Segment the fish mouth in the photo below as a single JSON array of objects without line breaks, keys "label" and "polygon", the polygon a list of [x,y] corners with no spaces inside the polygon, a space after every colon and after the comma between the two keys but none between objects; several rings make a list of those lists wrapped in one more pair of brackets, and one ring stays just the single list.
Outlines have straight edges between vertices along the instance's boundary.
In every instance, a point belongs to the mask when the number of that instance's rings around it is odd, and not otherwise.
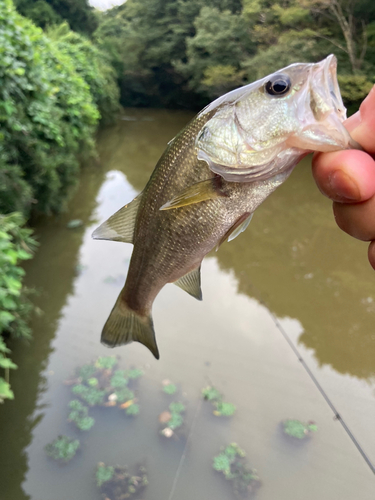
[{"label": "fish mouth", "polygon": [[337,78],[337,60],[335,56],[331,54],[324,60],[317,64],[317,71],[321,71],[327,101],[330,105],[334,112],[342,123],[346,118],[346,109],[343,103],[341,95]]},{"label": "fish mouth", "polygon": [[346,109],[342,100],[337,77],[337,58],[332,54],[320,62],[311,65],[309,82],[306,87],[305,98],[305,104],[302,108],[306,114],[307,119],[301,118],[301,123],[305,122],[305,124],[299,132],[291,138],[290,144],[298,148],[324,152],[346,149],[361,149],[360,145],[352,139],[348,131],[344,127],[343,123],[346,119]]}]

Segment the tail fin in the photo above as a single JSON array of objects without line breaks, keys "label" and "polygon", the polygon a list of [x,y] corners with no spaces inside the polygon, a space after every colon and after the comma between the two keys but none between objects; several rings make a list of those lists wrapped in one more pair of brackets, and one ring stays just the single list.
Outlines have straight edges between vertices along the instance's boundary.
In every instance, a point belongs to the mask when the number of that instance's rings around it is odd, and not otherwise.
[{"label": "tail fin", "polygon": [[154,329],[151,315],[147,316],[142,316],[130,309],[122,299],[120,294],[103,328],[101,342],[108,347],[113,347],[126,344],[135,341],[139,342],[146,346],[152,353],[159,360],[159,352],[156,342]]}]

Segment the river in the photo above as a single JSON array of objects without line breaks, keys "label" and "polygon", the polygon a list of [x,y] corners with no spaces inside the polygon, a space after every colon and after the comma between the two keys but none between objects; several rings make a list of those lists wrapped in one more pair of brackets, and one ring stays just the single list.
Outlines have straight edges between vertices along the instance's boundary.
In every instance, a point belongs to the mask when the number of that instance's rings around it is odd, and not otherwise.
[{"label": "river", "polygon": [[[100,500],[95,481],[96,463],[128,465],[145,461],[150,483],[139,498],[146,500],[225,500],[233,498],[229,483],[212,470],[212,460],[222,446],[235,441],[246,451],[249,464],[256,468],[262,484],[255,494],[256,500],[374,500],[375,492],[374,476],[286,340],[293,344],[370,459],[375,464],[375,276],[366,260],[367,245],[353,240],[335,227],[329,201],[318,192],[311,175],[309,158],[302,162],[287,181],[256,212],[247,231],[206,258],[202,266],[203,302],[198,302],[174,285],[167,285],[154,302],[153,317],[161,358],[159,362],[141,345],[136,343],[110,351],[100,344],[100,331],[124,282],[132,249],[131,245],[90,239],[92,230],[142,190],[167,143],[193,115],[179,111],[127,109],[116,124],[101,131],[97,139],[99,159],[83,169],[80,185],[65,215],[41,219],[34,229],[41,245],[34,259],[26,264],[26,284],[39,292],[33,300],[42,312],[33,318],[34,339],[28,343],[14,342],[12,358],[20,367],[10,375],[15,398],[0,407],[2,443],[0,450],[0,500]],[[139,415],[130,419],[123,411],[106,407],[90,410],[96,421],[91,431],[79,432],[67,421],[68,405],[73,396],[64,381],[73,378],[77,368],[101,356],[118,355],[120,368],[139,367],[145,372],[138,385]],[[162,380],[169,379],[178,386],[178,397],[186,402],[186,437],[171,441],[159,435],[158,416],[173,399],[162,392]],[[43,447],[62,433],[81,439],[81,451],[68,465],[60,466],[46,456]],[[238,409],[232,418],[214,417],[210,403],[202,400],[201,389],[211,383]],[[297,443],[282,433],[280,422],[287,418],[316,422],[319,430],[308,439]],[[71,219],[81,219],[84,226],[74,229],[66,228]]]}]

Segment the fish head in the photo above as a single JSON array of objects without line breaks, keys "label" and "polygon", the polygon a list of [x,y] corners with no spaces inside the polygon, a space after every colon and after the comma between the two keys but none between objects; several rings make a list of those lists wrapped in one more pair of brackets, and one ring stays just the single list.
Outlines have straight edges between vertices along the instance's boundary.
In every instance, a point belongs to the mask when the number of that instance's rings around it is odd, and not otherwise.
[{"label": "fish head", "polygon": [[196,140],[198,158],[207,162],[211,170],[229,181],[244,182],[265,179],[295,166],[302,157],[311,152],[318,151],[324,152],[359,147],[342,124],[346,118],[346,109],[342,101],[336,74],[337,62],[335,56],[331,55],[317,63],[295,63],[251,84],[235,90],[219,98],[204,109],[199,116],[209,114],[210,117],[200,131]]}]

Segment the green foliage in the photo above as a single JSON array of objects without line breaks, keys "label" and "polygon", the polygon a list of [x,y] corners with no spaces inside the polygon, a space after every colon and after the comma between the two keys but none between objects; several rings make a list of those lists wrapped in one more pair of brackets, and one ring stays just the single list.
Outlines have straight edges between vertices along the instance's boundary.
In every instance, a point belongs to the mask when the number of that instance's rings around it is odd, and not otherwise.
[{"label": "green foliage", "polygon": [[300,439],[304,439],[308,436],[310,432],[316,432],[318,428],[314,423],[310,422],[306,424],[298,420],[292,419],[288,419],[283,422],[283,427],[284,433],[295,438]]},{"label": "green foliage", "polygon": [[183,418],[180,413],[174,412],[173,413],[172,411],[170,420],[168,422],[168,426],[170,429],[175,430],[183,425]]},{"label": "green foliage", "polygon": [[[118,89],[115,74],[106,54],[83,36],[71,31],[66,23],[49,29],[48,36],[15,11],[10,0],[4,0],[0,5],[0,118],[2,146],[0,150],[0,212],[6,213],[17,210],[28,215],[32,209],[43,213],[59,212],[64,208],[72,188],[77,183],[80,161],[96,154],[93,138],[100,116],[105,122],[115,118],[118,108]],[[38,5],[34,1],[33,8]]]},{"label": "green foliage", "polygon": [[79,370],[79,377],[81,377],[83,381],[87,381],[96,373],[97,369],[94,365],[83,365]]},{"label": "green foliage", "polygon": [[126,377],[130,379],[136,379],[140,377],[144,374],[143,370],[135,368],[133,369],[129,369],[131,370],[126,371]]},{"label": "green foliage", "polygon": [[174,394],[177,390],[177,386],[174,384],[170,383],[168,384],[163,386],[163,390],[166,394],[170,395]]},{"label": "green foliage", "polygon": [[236,406],[231,403],[229,403],[218,401],[220,402],[215,402],[216,409],[217,410],[213,413],[218,416],[231,416],[235,413],[236,409]]},{"label": "green foliage", "polygon": [[213,464],[213,468],[218,471],[222,471],[227,476],[230,472],[230,468],[231,462],[229,458],[225,453],[222,453],[217,456],[214,457]]},{"label": "green foliage", "polygon": [[37,246],[31,235],[32,231],[23,227],[24,220],[21,214],[17,213],[6,215],[0,215],[0,368],[5,369],[5,379],[0,376],[0,404],[5,399],[13,399],[14,395],[10,388],[9,379],[9,369],[15,369],[16,365],[5,355],[11,352],[7,348],[3,339],[3,335],[10,335],[14,337],[30,338],[30,330],[27,324],[27,320],[32,309],[32,305],[27,297],[27,291],[22,286],[24,271],[20,266],[20,262],[31,258],[33,249]]},{"label": "green foliage", "polygon": [[233,415],[236,410],[236,406],[231,403],[227,403],[222,401],[223,396],[215,387],[211,386],[207,386],[206,388],[202,389],[202,394],[204,399],[212,402],[212,403],[216,409],[212,412],[217,416],[224,416],[228,417]]},{"label": "green foliage", "polygon": [[69,402],[69,407],[71,410],[68,416],[68,420],[74,422],[80,430],[89,430],[93,426],[95,422],[94,418],[88,416],[88,408],[84,405],[78,400],[73,400]]},{"label": "green foliage", "polygon": [[111,378],[110,383],[110,385],[114,388],[119,388],[127,386],[128,380],[126,377],[127,373],[123,370],[116,370]]},{"label": "green foliage", "polygon": [[127,498],[131,498],[138,493],[148,484],[148,480],[146,470],[143,466],[138,466],[134,475],[129,474],[127,467],[114,466],[107,466],[103,463],[99,463],[97,469],[96,475],[97,485],[99,487],[102,498],[106,498],[114,500],[123,500]]},{"label": "green foliage", "polygon": [[69,462],[75,455],[77,451],[80,446],[79,440],[74,440],[64,435],[60,435],[57,439],[50,443],[46,445],[45,450],[48,456],[49,456],[55,460],[63,462]]},{"label": "green foliage", "polygon": [[140,408],[138,404],[133,403],[133,404],[128,407],[125,411],[127,415],[131,416],[135,416],[139,414],[140,410]]},{"label": "green foliage", "polygon": [[97,485],[100,488],[105,482],[109,481],[113,478],[114,474],[115,471],[113,466],[107,466],[103,463],[99,463],[97,467],[96,475],[96,479]]},{"label": "green foliage", "polygon": [[35,24],[43,28],[60,23],[65,19],[74,31],[90,34],[97,28],[97,21],[93,9],[89,4],[87,0],[75,0],[71,1],[67,0],[13,0],[19,12],[26,17],[30,18]]},{"label": "green foliage", "polygon": [[133,391],[132,391],[126,386],[124,387],[116,388],[115,393],[117,396],[117,402],[119,403],[123,403],[129,400],[134,399],[135,395]]},{"label": "green foliage", "polygon": [[117,364],[117,359],[113,356],[109,356],[107,357],[99,357],[95,363],[95,365],[97,368],[101,368],[105,369],[110,370]]},{"label": "green foliage", "polygon": [[215,388],[211,386],[207,386],[206,388],[202,389],[202,394],[204,399],[209,401],[220,400],[221,400],[222,396],[220,392]]},{"label": "green foliage", "polygon": [[105,390],[101,390],[94,387],[90,387],[83,384],[78,384],[72,387],[72,392],[78,396],[90,406],[102,405],[104,403],[104,399],[106,392]]},{"label": "green foliage", "polygon": [[0,116],[2,148],[0,150],[0,211],[7,213],[17,209],[28,215],[33,205],[38,211],[47,213],[61,211],[72,186],[76,183],[79,170],[79,158],[86,156],[94,150],[93,135],[100,116],[93,102],[88,85],[75,71],[74,62],[68,55],[60,51],[56,43],[51,42],[44,34],[29,21],[16,13],[10,0],[6,0],[0,3]]},{"label": "green foliage", "polygon": [[98,386],[99,383],[97,378],[93,377],[92,377],[87,380],[87,384],[92,387],[94,387]]},{"label": "green foliage", "polygon": [[349,103],[353,102],[357,103],[364,99],[374,84],[375,78],[371,81],[364,75],[339,75],[338,79],[340,86],[341,94],[344,100]]},{"label": "green foliage", "polygon": [[221,472],[227,480],[231,480],[234,491],[237,496],[243,496],[245,495],[260,485],[259,478],[255,470],[250,468],[245,460],[246,454],[236,443],[232,443],[226,447],[221,449],[221,453],[213,458],[213,466],[214,470]]},{"label": "green foliage", "polygon": [[[94,37],[99,46],[107,51],[116,70],[121,88],[122,104],[135,106],[200,107],[210,99],[233,88],[254,80],[293,62],[317,61],[334,51],[339,61],[339,74],[365,77],[343,86],[346,102],[366,94],[369,82],[373,82],[375,67],[375,9],[371,0],[359,0],[355,2],[316,0],[287,0],[277,3],[266,0],[191,0],[187,1],[161,0],[128,0],[124,4],[99,15],[99,28],[94,32]],[[342,9],[345,22],[337,18],[334,7],[337,3]]]},{"label": "green foliage", "polygon": [[181,413],[185,411],[185,406],[183,403],[179,402],[172,402],[169,406],[171,413]]},{"label": "green foliage", "polygon": [[89,40],[83,36],[69,29],[69,25],[66,22],[62,24],[48,29],[47,36],[55,42],[60,52],[70,58],[74,63],[74,68],[78,75],[82,77],[89,87],[92,98],[98,109],[103,122],[109,123],[114,121],[119,110],[119,90],[117,84],[115,72],[105,51],[100,49]]}]

